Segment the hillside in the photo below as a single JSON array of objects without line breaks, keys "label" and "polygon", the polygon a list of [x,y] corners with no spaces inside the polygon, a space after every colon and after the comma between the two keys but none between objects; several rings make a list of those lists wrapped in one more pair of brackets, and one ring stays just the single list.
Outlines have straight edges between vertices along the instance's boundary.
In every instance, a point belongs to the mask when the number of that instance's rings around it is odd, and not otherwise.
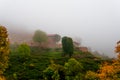
[{"label": "hillside", "polygon": [[11,45],[13,43],[17,43],[28,42],[32,40],[33,33],[23,29],[8,29],[9,31],[8,30],[10,41]]},{"label": "hillside", "polygon": [[[36,47],[31,47],[31,56],[20,56],[20,54],[16,54],[17,52],[16,53],[16,48],[11,48],[12,52],[11,56],[10,57],[10,61],[9,66],[5,73],[6,76],[8,80],[14,79],[17,78],[17,80],[43,80],[44,76],[43,71],[51,64],[51,60],[53,60],[55,64],[60,64],[58,65],[64,66],[67,61],[71,58],[67,56],[62,56],[62,51],[58,49],[54,50],[51,49],[47,50],[41,50],[40,48]],[[81,72],[84,76],[85,74],[88,70],[94,71],[97,71],[99,68],[99,63],[100,65],[103,61],[101,59],[94,56],[90,53],[85,53],[77,51],[75,51],[73,56],[72,58],[76,59],[83,67],[82,72]],[[83,76],[82,79],[84,78]]]}]

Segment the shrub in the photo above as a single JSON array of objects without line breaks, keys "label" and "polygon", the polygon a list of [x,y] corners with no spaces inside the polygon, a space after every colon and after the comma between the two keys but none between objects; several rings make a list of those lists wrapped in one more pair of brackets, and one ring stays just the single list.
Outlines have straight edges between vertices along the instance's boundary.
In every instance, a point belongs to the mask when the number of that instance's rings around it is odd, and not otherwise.
[{"label": "shrub", "polygon": [[64,68],[65,68],[66,78],[68,80],[81,80],[83,75],[81,73],[83,68],[81,64],[82,63],[80,63],[76,60],[74,58],[70,58],[72,59],[69,59],[67,63],[65,63]]},{"label": "shrub", "polygon": [[85,79],[90,80],[98,80],[98,74],[92,71],[87,71],[86,76],[85,74]]},{"label": "shrub", "polygon": [[65,80],[65,76],[64,67],[60,65],[56,64],[52,61],[51,60],[51,64],[47,67],[49,68],[47,68],[43,71],[44,75],[44,79],[47,80]]},{"label": "shrub", "polygon": [[17,51],[20,56],[30,56],[30,51],[31,53],[30,47],[26,44],[25,43],[21,44],[19,47],[18,45]]}]

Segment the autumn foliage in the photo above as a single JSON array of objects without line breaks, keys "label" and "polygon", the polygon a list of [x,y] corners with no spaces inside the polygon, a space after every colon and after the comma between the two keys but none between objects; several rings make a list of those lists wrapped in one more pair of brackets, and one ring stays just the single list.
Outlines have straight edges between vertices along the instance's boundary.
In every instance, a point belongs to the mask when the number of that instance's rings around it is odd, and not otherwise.
[{"label": "autumn foliage", "polygon": [[[118,58],[117,59],[112,61],[112,63],[104,62],[101,66],[99,71],[98,72],[98,78],[99,76],[100,80],[104,80],[102,79],[107,80],[120,80],[120,54],[118,54]],[[115,51],[116,53],[120,53],[120,46],[119,42],[120,44],[120,40],[118,43],[117,41],[117,47],[116,45]]]},{"label": "autumn foliage", "polygon": [[[3,74],[5,70],[8,66],[8,62],[9,56],[8,58],[9,52],[9,41],[8,37],[7,30],[5,27],[1,26],[0,27],[0,76],[3,75]],[[3,77],[0,77],[0,80],[4,80]]]},{"label": "autumn foliage", "polygon": [[[22,44],[15,48],[15,51],[11,51],[12,54],[9,56],[9,41],[6,27],[0,26],[0,80],[34,80],[39,80],[37,79],[44,80],[42,79],[47,80],[120,80],[120,41],[118,42],[115,48],[115,52],[118,53],[118,58],[114,59],[110,59],[109,63],[107,60],[103,62],[103,60],[96,58],[97,59],[93,59],[94,57],[93,55],[89,56],[90,54],[90,53],[88,54],[80,52],[75,51],[74,48],[72,38],[68,37],[63,37],[62,39],[62,43],[64,55],[68,55],[72,58],[70,58],[67,56],[60,56],[62,53],[62,51],[58,52],[55,52],[52,50],[48,52],[46,51],[36,51],[39,50],[33,47],[30,47],[26,44]],[[47,38],[39,38],[40,35],[37,34],[37,38],[35,36],[36,42],[39,41],[38,42],[43,43],[42,41],[46,41]],[[78,55],[79,53],[80,57],[81,58],[76,58],[71,54]],[[55,38],[56,43],[58,41],[60,37],[59,36]],[[10,62],[8,67],[8,65],[9,57],[10,57]],[[50,65],[49,60],[51,60],[51,64]],[[40,42],[38,39],[42,39],[44,40],[40,40]],[[97,69],[96,67],[97,64]],[[102,61],[102,65],[101,63]]]},{"label": "autumn foliage", "polygon": [[120,40],[118,43],[117,41],[117,46],[115,48],[115,52],[118,53],[119,53],[118,56],[118,58],[114,60],[110,63],[108,62],[104,62],[104,63],[100,65],[100,69],[96,72],[88,71],[86,74],[85,78],[88,80],[97,80],[95,79],[100,80],[120,80]]}]

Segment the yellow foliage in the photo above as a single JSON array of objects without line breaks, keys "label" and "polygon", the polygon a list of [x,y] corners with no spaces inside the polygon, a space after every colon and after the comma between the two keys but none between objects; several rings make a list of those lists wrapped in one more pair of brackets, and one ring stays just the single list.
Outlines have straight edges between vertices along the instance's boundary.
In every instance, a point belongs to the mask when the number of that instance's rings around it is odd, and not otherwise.
[{"label": "yellow foliage", "polygon": [[101,80],[120,80],[120,76],[119,78],[120,72],[120,63],[119,59],[115,60],[114,60],[112,64],[109,64],[106,62],[101,66],[99,71],[98,72],[98,76],[100,79]]},{"label": "yellow foliage", "polygon": [[3,76],[0,76],[0,80],[5,80],[7,79]]},{"label": "yellow foliage", "polygon": [[87,71],[86,76],[85,74],[85,79],[90,80],[97,80],[98,78],[98,74],[92,71]]},{"label": "yellow foliage", "polygon": [[117,44],[116,48],[115,46],[115,51],[116,53],[120,53],[120,41],[118,41]]},{"label": "yellow foliage", "polygon": [[120,45],[118,45],[114,48],[116,48],[115,51],[117,53],[119,53],[120,51]]},{"label": "yellow foliage", "polygon": [[[115,60],[113,60],[111,64],[110,64],[106,62],[105,62],[101,65],[99,70],[98,71],[97,75],[99,79],[102,80],[120,80],[120,46],[120,41],[118,42],[117,43],[117,47],[116,45],[115,52],[118,53],[119,53],[118,56],[119,57]],[[92,76],[93,74],[96,75],[94,72],[89,72],[89,74],[87,74],[88,79],[90,76],[94,77]],[[94,79],[90,79],[88,80],[92,80]]]},{"label": "yellow foliage", "polygon": [[108,64],[108,63],[105,62],[104,65],[101,66],[99,71],[97,72],[99,72],[98,76],[101,80],[106,79],[112,79],[114,74],[115,74],[114,67],[113,66]]},{"label": "yellow foliage", "polygon": [[0,75],[2,75],[5,70],[6,69],[8,65],[8,61],[9,49],[9,41],[8,37],[7,30],[5,27],[1,26],[0,27]]}]

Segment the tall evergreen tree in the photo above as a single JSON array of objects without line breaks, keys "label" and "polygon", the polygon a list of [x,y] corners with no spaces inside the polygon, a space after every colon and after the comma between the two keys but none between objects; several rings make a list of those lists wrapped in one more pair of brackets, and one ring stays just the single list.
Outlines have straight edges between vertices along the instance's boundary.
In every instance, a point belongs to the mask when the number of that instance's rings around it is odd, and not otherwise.
[{"label": "tall evergreen tree", "polygon": [[72,56],[74,49],[73,50],[74,46],[73,48],[73,42],[72,38],[68,37],[63,37],[62,40],[62,45],[64,53],[65,54],[69,54],[70,58]]},{"label": "tall evergreen tree", "polygon": [[68,51],[70,58],[72,56],[74,49],[73,45],[73,41],[72,38],[68,38],[68,40],[67,40],[69,45],[68,46]]}]

